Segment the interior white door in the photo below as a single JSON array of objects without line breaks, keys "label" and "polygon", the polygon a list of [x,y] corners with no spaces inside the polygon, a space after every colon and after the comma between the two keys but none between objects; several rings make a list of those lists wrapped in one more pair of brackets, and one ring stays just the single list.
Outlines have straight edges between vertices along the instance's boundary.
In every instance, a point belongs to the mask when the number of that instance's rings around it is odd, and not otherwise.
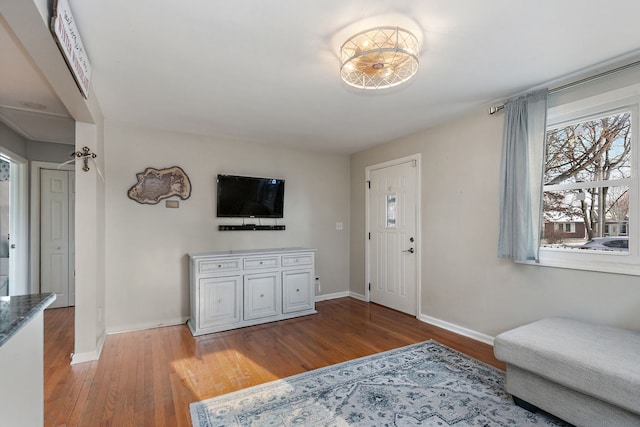
[{"label": "interior white door", "polygon": [[74,250],[73,237],[73,224],[69,222],[73,219],[72,208],[75,201],[71,188],[73,183],[72,172],[66,171],[41,169],[41,243],[41,257],[40,279],[42,292],[56,292],[56,301],[49,307],[53,308],[74,305],[75,291],[73,276],[73,264],[71,255]]},{"label": "interior white door", "polygon": [[417,178],[416,162],[412,160],[397,165],[371,170],[369,176],[370,181],[369,198],[369,255],[370,301],[413,315],[417,315],[417,234],[416,194]]}]

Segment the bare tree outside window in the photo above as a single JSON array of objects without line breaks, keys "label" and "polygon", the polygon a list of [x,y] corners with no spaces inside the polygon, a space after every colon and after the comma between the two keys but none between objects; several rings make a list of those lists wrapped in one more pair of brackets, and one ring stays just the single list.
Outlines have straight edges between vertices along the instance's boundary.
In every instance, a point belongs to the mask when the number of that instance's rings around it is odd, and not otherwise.
[{"label": "bare tree outside window", "polygon": [[[601,117],[593,118],[547,130],[546,141],[543,204],[543,222],[542,239],[543,245],[555,243],[578,243],[597,238],[604,237],[608,233],[616,236],[628,233],[629,215],[629,187],[631,175],[631,113],[626,111]],[[560,237],[553,225],[558,222],[576,224],[575,233],[564,232]]]}]

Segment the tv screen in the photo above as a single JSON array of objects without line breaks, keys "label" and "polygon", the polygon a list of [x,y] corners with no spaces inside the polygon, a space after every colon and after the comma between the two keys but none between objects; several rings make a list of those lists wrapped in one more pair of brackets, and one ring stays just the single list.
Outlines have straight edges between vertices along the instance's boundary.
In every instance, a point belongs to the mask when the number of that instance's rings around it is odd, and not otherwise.
[{"label": "tv screen", "polygon": [[218,175],[217,182],[217,217],[232,217],[283,218],[284,186],[284,179],[263,178],[228,175]]}]

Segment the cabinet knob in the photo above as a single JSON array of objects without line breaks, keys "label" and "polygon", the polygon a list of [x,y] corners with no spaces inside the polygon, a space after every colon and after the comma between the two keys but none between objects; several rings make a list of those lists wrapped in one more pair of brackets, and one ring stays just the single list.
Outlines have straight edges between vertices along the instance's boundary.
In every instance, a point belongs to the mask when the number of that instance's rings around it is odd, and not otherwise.
[{"label": "cabinet knob", "polygon": [[299,292],[300,290],[301,289],[296,289],[296,292]]},{"label": "cabinet knob", "polygon": [[260,297],[263,298],[264,296],[264,294],[261,294]]},{"label": "cabinet knob", "polygon": [[260,261],[259,264],[262,265],[263,263],[263,261]]},{"label": "cabinet knob", "polygon": [[223,299],[219,299],[218,302],[220,305],[223,301]]},{"label": "cabinet knob", "polygon": [[218,264],[218,268],[222,268],[222,265],[220,264]]}]

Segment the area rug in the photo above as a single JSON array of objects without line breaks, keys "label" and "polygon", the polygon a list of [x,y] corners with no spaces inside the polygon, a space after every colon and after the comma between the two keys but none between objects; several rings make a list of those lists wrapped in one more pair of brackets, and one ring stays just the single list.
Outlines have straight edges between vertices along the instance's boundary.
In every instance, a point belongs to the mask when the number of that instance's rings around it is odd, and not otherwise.
[{"label": "area rug", "polygon": [[191,404],[190,408],[193,427],[244,426],[435,426],[505,426],[516,427],[564,426],[563,422],[542,414],[533,414],[513,404],[511,397],[504,390],[505,373],[431,340],[425,342],[330,366]]}]

